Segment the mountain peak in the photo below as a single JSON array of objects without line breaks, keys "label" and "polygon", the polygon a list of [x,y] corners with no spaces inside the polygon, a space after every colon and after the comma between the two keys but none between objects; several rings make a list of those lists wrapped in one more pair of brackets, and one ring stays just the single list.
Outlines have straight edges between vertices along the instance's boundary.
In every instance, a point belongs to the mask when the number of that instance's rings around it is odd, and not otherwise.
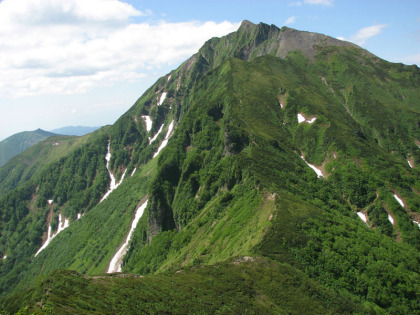
[{"label": "mountain peak", "polygon": [[256,27],[254,26],[256,25],[248,20],[243,20],[241,23],[240,27],[238,28],[240,29],[252,27]]}]

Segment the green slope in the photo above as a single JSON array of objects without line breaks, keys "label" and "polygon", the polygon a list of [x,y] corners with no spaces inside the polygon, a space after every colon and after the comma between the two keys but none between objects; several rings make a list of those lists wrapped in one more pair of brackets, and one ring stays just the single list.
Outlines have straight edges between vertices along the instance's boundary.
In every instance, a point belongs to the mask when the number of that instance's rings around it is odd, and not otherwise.
[{"label": "green slope", "polygon": [[69,271],[56,271],[46,278],[40,281],[37,287],[9,300],[7,311],[12,312],[22,309],[22,313],[101,314],[127,313],[132,314],[160,314],[164,313],[177,314],[257,314],[265,313],[274,314],[348,314],[362,311],[362,307],[324,288],[299,271],[286,264],[279,264],[265,258],[245,256],[232,259],[227,262],[210,266],[199,266],[181,269],[176,272],[144,277],[133,275],[92,276],[88,277]]},{"label": "green slope", "polygon": [[90,137],[89,136],[81,137],[59,136],[51,136],[51,137],[32,146],[24,152],[13,158],[0,168],[0,196],[1,196],[32,178],[38,175],[44,166],[60,159],[73,151],[81,145],[87,142]]},{"label": "green slope", "polygon": [[34,131],[27,131],[15,134],[0,142],[0,167],[4,165],[8,161],[15,156],[24,151],[33,145],[43,140],[57,134],[39,129]]},{"label": "green slope", "polygon": [[[170,74],[160,79],[113,125],[88,139],[75,150],[48,165],[37,175],[0,198],[2,241],[1,253],[9,255],[0,265],[2,295],[19,294],[25,287],[34,286],[38,276],[59,268],[70,269],[90,276],[106,272],[109,261],[126,238],[133,214],[141,201],[148,197],[148,206],[133,234],[130,247],[124,259],[123,271],[127,273],[154,274],[165,281],[180,267],[217,264],[237,256],[251,255],[274,260],[266,266],[266,273],[276,270],[278,264],[289,264],[301,282],[308,276],[315,285],[335,292],[368,312],[418,313],[420,232],[413,220],[420,220],[419,148],[420,92],[420,71],[417,67],[388,63],[353,45],[318,34],[244,22],[238,31],[220,39],[210,39],[199,52]],[[60,233],[40,255],[33,259],[53,214],[71,218],[70,227]],[[136,168],[135,175],[126,177],[120,187],[102,203],[98,204],[109,183],[104,159],[109,139],[111,151],[110,168],[118,181],[124,172],[130,174]],[[172,121],[175,128],[166,148],[154,159],[154,154],[165,137]],[[85,298],[100,312],[102,305],[97,296],[87,294]],[[322,170],[324,178],[319,178],[301,157]],[[174,285],[168,292],[161,287],[158,294],[178,294]],[[146,128],[144,116],[149,116],[153,123],[150,132]],[[367,213],[368,223],[362,222],[355,212]],[[280,311],[289,308],[270,299],[267,305],[278,305]],[[272,289],[274,293],[287,288],[287,281]],[[340,301],[338,296],[324,311],[337,312],[331,305]],[[299,123],[299,114],[316,121]],[[76,223],[76,214],[82,211],[87,214]],[[403,208],[394,197],[394,193],[404,200]],[[76,282],[87,280],[70,273]],[[253,299],[249,308],[259,311]],[[162,128],[153,144],[148,142]],[[220,306],[213,304],[211,311],[219,310]],[[300,294],[291,303],[299,304]],[[235,278],[232,283],[240,284],[242,280]],[[391,215],[395,222],[391,224],[387,217]],[[130,285],[121,277],[121,285]],[[353,308],[339,312],[355,312]],[[197,294],[202,299],[208,293]],[[54,200],[51,206],[45,201]]]}]

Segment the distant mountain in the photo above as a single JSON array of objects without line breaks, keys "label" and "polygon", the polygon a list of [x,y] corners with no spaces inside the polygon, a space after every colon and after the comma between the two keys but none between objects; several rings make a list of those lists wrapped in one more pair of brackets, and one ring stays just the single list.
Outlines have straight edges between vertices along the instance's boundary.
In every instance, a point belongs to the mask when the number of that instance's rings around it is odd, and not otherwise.
[{"label": "distant mountain", "polygon": [[56,129],[50,131],[54,133],[56,134],[65,135],[67,135],[82,136],[90,133],[100,128],[100,127],[77,126],[67,126],[65,127],[60,128]]},{"label": "distant mountain", "polygon": [[33,145],[52,136],[56,135],[55,133],[42,130],[43,129],[38,129],[34,131],[26,131],[15,134],[0,142],[0,167],[4,165],[10,159],[20,153],[24,151]]}]

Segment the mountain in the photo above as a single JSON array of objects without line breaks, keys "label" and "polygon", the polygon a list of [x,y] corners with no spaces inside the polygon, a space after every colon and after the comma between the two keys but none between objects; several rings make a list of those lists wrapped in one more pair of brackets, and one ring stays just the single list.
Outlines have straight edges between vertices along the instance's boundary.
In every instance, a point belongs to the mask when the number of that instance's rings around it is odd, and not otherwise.
[{"label": "mountain", "polygon": [[114,125],[101,128],[58,158],[37,167],[33,175],[0,197],[0,253],[4,258],[0,266],[0,294],[5,312],[127,313],[143,312],[198,313],[385,313],[406,314],[419,312],[420,189],[418,165],[420,158],[420,71],[418,67],[390,63],[353,44],[317,34],[244,21],[237,31],[221,38],[213,38],[177,69],[157,80]]},{"label": "mountain", "polygon": [[77,136],[82,136],[91,133],[100,128],[101,127],[96,127],[78,126],[68,126],[64,127],[52,130],[50,131],[56,134],[64,135]]},{"label": "mountain", "polygon": [[24,151],[33,145],[47,138],[55,135],[55,133],[49,132],[39,129],[33,131],[27,131],[18,133],[11,136],[0,142],[0,167],[13,157]]}]

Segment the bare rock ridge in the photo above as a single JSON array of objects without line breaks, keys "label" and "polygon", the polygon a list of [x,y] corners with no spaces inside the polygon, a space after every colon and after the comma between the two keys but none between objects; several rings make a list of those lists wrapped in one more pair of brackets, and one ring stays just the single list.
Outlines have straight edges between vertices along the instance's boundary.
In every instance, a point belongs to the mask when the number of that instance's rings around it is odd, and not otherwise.
[{"label": "bare rock ridge", "polygon": [[276,57],[285,58],[289,52],[299,50],[309,59],[313,59],[317,52],[317,47],[328,46],[351,47],[368,52],[356,45],[352,43],[336,39],[322,34],[304,31],[301,31],[286,27],[279,28],[274,25],[269,25],[264,23],[254,24],[245,19],[237,31],[220,38],[213,38],[206,42],[196,55],[192,57],[199,62],[200,57],[206,60],[209,65],[215,67],[221,64],[226,58],[233,57],[248,61],[260,56],[267,55],[271,55]]}]

